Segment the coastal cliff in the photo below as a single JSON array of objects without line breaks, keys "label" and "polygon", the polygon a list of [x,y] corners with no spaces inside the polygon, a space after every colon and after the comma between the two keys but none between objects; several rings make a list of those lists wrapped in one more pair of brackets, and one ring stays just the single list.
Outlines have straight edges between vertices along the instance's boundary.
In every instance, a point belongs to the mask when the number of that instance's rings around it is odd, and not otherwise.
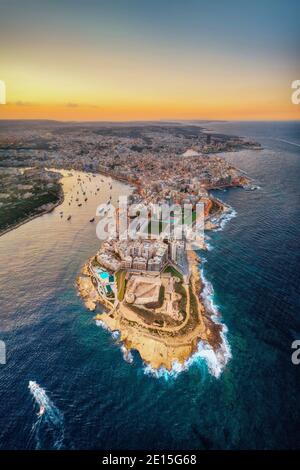
[{"label": "coastal cliff", "polygon": [[128,351],[137,350],[144,362],[154,369],[164,368],[170,371],[175,363],[182,365],[196,352],[200,341],[208,344],[212,349],[217,351],[222,343],[221,332],[221,326],[213,322],[210,313],[206,310],[201,298],[203,286],[198,265],[201,261],[195,252],[190,250],[187,255],[190,268],[190,274],[188,282],[182,284],[180,288],[186,294],[185,314],[178,323],[172,322],[158,325],[150,309],[144,310],[134,309],[126,302],[115,301],[114,306],[111,308],[104,302],[93,281],[93,274],[90,267],[91,260],[84,266],[80,275],[77,280],[78,293],[83,299],[87,308],[93,311],[100,305],[102,312],[95,315],[95,320],[110,330],[119,332],[119,339]]}]

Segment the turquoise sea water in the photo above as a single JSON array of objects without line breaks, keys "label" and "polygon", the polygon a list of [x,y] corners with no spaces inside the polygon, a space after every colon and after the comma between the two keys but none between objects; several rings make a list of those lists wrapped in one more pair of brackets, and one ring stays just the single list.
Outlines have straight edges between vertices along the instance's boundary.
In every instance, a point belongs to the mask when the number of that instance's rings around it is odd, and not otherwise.
[{"label": "turquoise sea water", "polygon": [[[69,206],[67,196],[64,206],[13,231],[0,238],[0,338],[6,342],[8,364],[0,366],[0,448],[5,449],[46,448],[88,449],[228,449],[251,448],[299,448],[300,407],[298,397],[300,382],[300,367],[291,363],[291,342],[300,338],[299,296],[299,227],[300,123],[207,123],[209,129],[253,138],[262,143],[264,151],[244,151],[223,155],[254,179],[262,189],[250,192],[235,189],[215,194],[236,209],[236,215],[219,231],[210,234],[210,250],[204,254],[203,276],[213,287],[209,294],[228,330],[226,337],[230,346],[231,357],[218,379],[208,368],[205,360],[199,358],[175,377],[159,378],[149,374],[136,353],[132,365],[125,361],[120,347],[110,333],[97,326],[77,295],[74,283],[81,266],[100,244],[95,234],[95,224],[88,222],[94,216],[97,204],[106,201],[109,193],[109,180],[92,179],[93,190],[81,208]],[[51,405],[44,418],[37,417],[38,407],[28,388],[30,379],[45,389]],[[129,188],[116,182],[113,186],[113,202]],[[70,191],[76,191],[70,177],[67,182]],[[94,194],[95,186],[102,187],[98,195]],[[70,212],[73,218],[67,223],[66,217]],[[62,220],[59,214],[62,209],[65,213]],[[59,416],[58,420],[51,419],[52,415]]]}]

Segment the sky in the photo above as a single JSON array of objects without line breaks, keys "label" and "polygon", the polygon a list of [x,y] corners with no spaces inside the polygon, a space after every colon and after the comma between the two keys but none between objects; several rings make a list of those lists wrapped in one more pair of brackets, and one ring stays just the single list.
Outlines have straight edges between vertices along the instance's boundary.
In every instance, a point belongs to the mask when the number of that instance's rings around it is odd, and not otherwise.
[{"label": "sky", "polygon": [[300,0],[125,0],[0,0],[0,80],[5,81],[7,105],[0,105],[0,119],[37,119],[121,121],[125,120],[196,119],[271,120],[300,119],[300,107],[291,103],[291,83],[300,77]]}]

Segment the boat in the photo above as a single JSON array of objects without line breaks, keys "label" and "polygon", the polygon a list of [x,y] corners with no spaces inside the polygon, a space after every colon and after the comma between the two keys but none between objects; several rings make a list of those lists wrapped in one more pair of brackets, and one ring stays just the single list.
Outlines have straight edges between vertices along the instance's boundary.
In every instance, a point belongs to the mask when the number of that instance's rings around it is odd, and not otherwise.
[{"label": "boat", "polygon": [[39,412],[37,413],[38,417],[43,415],[45,411],[49,401],[44,389],[43,389],[34,381],[29,381],[29,385],[28,388],[29,388],[37,403],[40,407]]},{"label": "boat", "polygon": [[259,187],[254,185],[252,186],[244,186],[243,188],[247,191],[253,191],[257,189],[259,189]]}]

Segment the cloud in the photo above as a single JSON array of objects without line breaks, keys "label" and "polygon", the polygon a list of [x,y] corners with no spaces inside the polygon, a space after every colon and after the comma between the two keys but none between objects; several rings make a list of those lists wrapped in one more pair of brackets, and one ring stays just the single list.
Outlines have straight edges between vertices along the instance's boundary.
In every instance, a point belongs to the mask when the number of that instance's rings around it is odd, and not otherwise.
[{"label": "cloud", "polygon": [[[8,105],[21,106],[30,106],[34,103],[28,102],[23,101],[21,100],[17,100],[19,101],[7,102]],[[35,104],[37,104],[36,102]]]},{"label": "cloud", "polygon": [[79,106],[79,104],[77,103],[70,102],[66,104],[66,107],[73,108],[75,108]]}]

